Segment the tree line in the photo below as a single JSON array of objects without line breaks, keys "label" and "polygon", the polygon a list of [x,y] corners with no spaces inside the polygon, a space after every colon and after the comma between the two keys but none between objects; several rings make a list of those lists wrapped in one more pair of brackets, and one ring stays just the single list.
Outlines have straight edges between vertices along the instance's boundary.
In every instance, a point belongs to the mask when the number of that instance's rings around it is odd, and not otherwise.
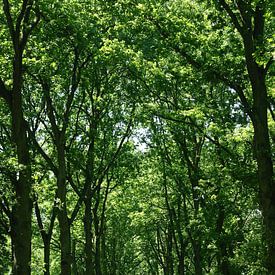
[{"label": "tree line", "polygon": [[1,194],[0,239],[1,245],[0,274],[254,274],[275,274],[275,193],[273,167],[274,149],[274,4],[268,0],[159,1],[93,1],[3,0],[0,13],[1,30],[0,55],[0,170]]}]

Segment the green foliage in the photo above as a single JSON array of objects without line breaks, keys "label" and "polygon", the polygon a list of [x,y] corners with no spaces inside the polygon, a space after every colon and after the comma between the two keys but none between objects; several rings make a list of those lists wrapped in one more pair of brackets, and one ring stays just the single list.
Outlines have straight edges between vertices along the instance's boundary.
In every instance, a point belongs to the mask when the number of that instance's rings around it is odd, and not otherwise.
[{"label": "green foliage", "polygon": [[[43,259],[47,237],[50,241],[50,274],[60,274],[61,251],[59,214],[64,208],[69,226],[71,247],[70,256],[73,274],[85,274],[88,250],[84,247],[89,233],[91,238],[92,269],[99,268],[103,274],[226,274],[225,265],[230,274],[265,274],[266,245],[263,235],[262,215],[258,203],[258,184],[254,145],[255,141],[253,125],[249,119],[249,110],[244,106],[236,87],[241,87],[248,105],[255,106],[247,68],[245,49],[242,38],[218,1],[130,1],[126,0],[112,1],[69,0],[55,1],[33,1],[41,16],[41,20],[29,37],[23,55],[22,106],[31,162],[32,198],[34,205],[32,228],[32,274],[43,274],[46,265]],[[18,176],[26,167],[19,163],[15,144],[9,104],[2,90],[4,84],[10,94],[13,87],[13,69],[14,52],[4,12],[0,10],[0,17],[0,192],[0,244],[2,248],[0,259],[0,273],[5,274],[11,266],[11,247],[12,209],[17,199]],[[267,1],[265,16],[265,32],[261,46],[256,43],[253,52],[253,59],[261,69],[265,68],[274,52],[273,17],[272,4]],[[266,78],[269,105],[268,120],[272,151],[274,147],[274,67],[270,66]],[[21,6],[17,1],[10,1],[12,17],[19,16]],[[227,1],[239,21],[242,16],[233,1]],[[64,164],[60,166],[60,151],[64,152]],[[250,13],[259,2],[251,1]],[[87,217],[91,225],[90,231],[86,232]],[[64,181],[62,192],[60,186],[61,176]],[[31,10],[30,17],[35,18],[35,10]],[[65,175],[60,176],[63,167]]]}]

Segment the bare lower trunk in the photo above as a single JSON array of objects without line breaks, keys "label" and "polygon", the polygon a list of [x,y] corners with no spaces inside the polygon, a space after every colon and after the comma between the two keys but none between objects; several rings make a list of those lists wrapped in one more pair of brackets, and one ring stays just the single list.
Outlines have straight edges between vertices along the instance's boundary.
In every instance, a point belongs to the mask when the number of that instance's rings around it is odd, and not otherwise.
[{"label": "bare lower trunk", "polygon": [[179,257],[178,270],[178,274],[180,275],[184,275],[185,273],[185,249],[186,247],[183,242],[180,242],[180,253]]},{"label": "bare lower trunk", "polygon": [[44,241],[44,275],[50,275],[50,239],[48,239]]},{"label": "bare lower trunk", "polygon": [[76,252],[76,242],[74,239],[72,242],[72,274],[74,275],[78,275],[77,265]]},{"label": "bare lower trunk", "polygon": [[101,237],[99,236],[98,235],[96,239],[95,254],[95,267],[96,275],[100,275],[102,274],[101,269],[101,248],[100,250],[101,246]]},{"label": "bare lower trunk", "polygon": [[[16,193],[18,197],[16,202],[13,208],[12,221],[11,228],[12,226],[13,262],[13,274],[17,275],[25,274],[27,275],[31,273],[30,262],[31,264],[31,223],[32,203],[29,195],[28,188],[18,187]],[[19,182],[19,184],[23,182]]]},{"label": "bare lower trunk", "polygon": [[31,223],[32,211],[31,188],[32,177],[31,176],[30,158],[29,156],[26,126],[23,115],[21,90],[22,88],[22,54],[19,50],[15,55],[14,66],[14,73],[13,77],[14,81],[13,86],[13,95],[11,108],[12,112],[12,132],[16,150],[19,167],[19,177],[15,184],[16,201],[13,207],[12,220],[11,228],[12,226],[13,238],[14,263],[13,270],[14,274],[24,274],[28,275],[31,271],[30,267],[31,259],[31,238],[32,232]]},{"label": "bare lower trunk", "polygon": [[85,274],[88,275],[94,274],[93,265],[93,253],[92,232],[92,228],[91,201],[91,188],[89,185],[87,192],[87,198],[85,201],[84,227],[85,235],[85,262],[86,270]]},{"label": "bare lower trunk", "polygon": [[71,273],[71,256],[70,233],[70,229],[68,220],[67,215],[67,211],[64,209],[60,209],[58,214],[58,218],[60,230],[60,236],[61,256],[61,274],[64,275],[70,275]]},{"label": "bare lower trunk", "polygon": [[58,217],[60,232],[61,257],[61,275],[71,275],[71,248],[70,227],[67,213],[66,200],[66,192],[67,194],[66,185],[66,172],[65,155],[65,151],[61,141],[58,147],[58,161],[59,167],[58,180],[58,184],[57,197],[59,201],[58,210]]}]

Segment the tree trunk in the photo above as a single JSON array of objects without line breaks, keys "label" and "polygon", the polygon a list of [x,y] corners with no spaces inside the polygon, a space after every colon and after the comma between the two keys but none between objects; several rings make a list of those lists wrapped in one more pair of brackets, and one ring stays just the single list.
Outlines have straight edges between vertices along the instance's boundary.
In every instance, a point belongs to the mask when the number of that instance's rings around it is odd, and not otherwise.
[{"label": "tree trunk", "polygon": [[44,240],[44,275],[50,275],[50,238],[48,237]]},{"label": "tree trunk", "polygon": [[30,198],[30,188],[28,178],[24,176],[18,182],[16,188],[16,201],[13,207],[12,221],[11,228],[12,226],[13,242],[13,261],[14,259],[13,268],[13,273],[18,275],[25,274],[27,275],[31,273],[30,267],[31,259],[31,220],[32,206],[32,202]]},{"label": "tree trunk", "polygon": [[[0,96],[4,98],[10,109],[12,122],[12,136],[18,163],[18,178],[14,186],[16,198],[12,210],[11,224],[13,260],[13,274],[27,275],[31,273],[30,265],[31,261],[32,213],[32,203],[31,194],[32,178],[27,131],[24,118],[23,111],[22,95],[23,77],[22,57],[31,31],[35,28],[39,21],[39,19],[32,22],[30,30],[27,33],[25,26],[30,26],[30,17],[26,16],[25,3],[31,9],[33,2],[24,1],[18,17],[13,17],[14,13],[11,10],[9,1],[3,1],[2,6],[14,51],[13,62],[13,84],[12,91],[6,89],[4,82],[0,78],[1,86]],[[16,21],[16,28],[14,25]],[[20,16],[22,16],[21,21]]]},{"label": "tree trunk", "polygon": [[85,205],[84,223],[85,239],[85,262],[86,270],[85,274],[88,275],[94,274],[93,265],[93,253],[92,232],[92,228],[91,199],[91,186],[89,183],[86,195],[86,200],[84,201]]},{"label": "tree trunk", "polygon": [[275,187],[273,179],[273,168],[268,130],[267,117],[267,96],[265,84],[261,76],[253,89],[255,104],[254,102],[255,114],[255,118],[253,122],[254,130],[254,134],[255,150],[258,169],[259,185],[259,198],[265,227],[265,231],[268,249],[267,262],[267,266],[270,274],[275,274]]},{"label": "tree trunk", "polygon": [[173,229],[171,223],[168,224],[167,239],[167,253],[166,258],[167,274],[170,275],[174,274],[173,263],[173,254],[172,256],[173,248]]},{"label": "tree trunk", "polygon": [[102,272],[103,274],[107,274],[107,264],[108,258],[107,260],[106,245],[106,238],[105,229],[102,235],[101,246],[102,263]]},{"label": "tree trunk", "polygon": [[78,275],[77,265],[76,256],[76,242],[74,239],[72,242],[72,274],[74,275]]},{"label": "tree trunk", "polygon": [[64,144],[60,138],[57,150],[58,150],[58,167],[59,167],[57,183],[58,213],[58,217],[60,232],[61,257],[61,275],[71,275],[71,248],[70,227],[67,213],[66,200],[66,192],[67,194],[66,185],[66,174],[65,151]]},{"label": "tree trunk", "polygon": [[195,240],[193,245],[194,257],[195,273],[196,275],[200,275],[203,274],[202,271],[201,253],[201,247],[200,242],[196,241]]},{"label": "tree trunk", "polygon": [[270,274],[275,274],[275,184],[273,178],[273,167],[268,125],[267,112],[268,107],[267,92],[265,81],[265,77],[266,73],[264,68],[262,66],[258,65],[254,55],[256,48],[255,41],[258,42],[262,40],[264,19],[263,10],[262,13],[255,24],[262,24],[262,28],[254,39],[251,33],[249,32],[243,34],[243,38],[245,51],[246,64],[252,89],[253,97],[253,102],[251,118],[254,130],[254,146],[256,159],[258,168],[259,186],[259,196],[260,206],[262,211],[265,228],[265,238],[267,242],[268,251],[267,254],[267,267]]},{"label": "tree trunk", "polygon": [[[194,254],[194,258],[195,274],[197,275],[201,275],[202,273],[202,264],[201,245],[201,241],[200,232],[198,231],[199,232],[194,232],[192,239],[192,245]],[[200,206],[198,193],[197,189],[198,185],[198,178],[196,174],[195,173],[198,173],[198,169],[193,173],[196,175],[194,176],[190,176],[190,180],[192,184],[193,201],[194,207],[194,219],[198,220],[198,215]]]},{"label": "tree trunk", "polygon": [[[93,210],[94,224],[96,241],[95,239],[95,269],[96,275],[100,275],[102,274],[101,269],[101,249],[100,251],[101,245],[101,232],[98,214],[100,198],[100,184],[98,183],[99,184],[96,192],[94,197],[95,203]],[[103,215],[105,214],[103,213],[102,213]]]},{"label": "tree trunk", "polygon": [[217,219],[216,230],[218,236],[217,245],[219,252],[217,256],[218,268],[219,272],[224,275],[229,275],[230,273],[230,268],[228,258],[227,248],[227,244],[223,236],[223,228],[225,217],[225,212],[223,204],[222,206],[219,206],[218,217]]},{"label": "tree trunk", "polygon": [[11,106],[12,120],[12,132],[17,154],[18,164],[20,165],[19,170],[19,176],[15,185],[16,201],[13,207],[12,219],[12,223],[11,225],[13,234],[14,254],[14,263],[13,270],[14,274],[30,274],[31,270],[30,268],[31,258],[31,240],[32,230],[31,226],[32,210],[31,187],[31,181],[32,183],[30,160],[27,137],[27,131],[23,115],[22,100],[22,96],[21,92],[22,88],[22,51],[15,52],[13,71],[13,79],[12,102]]},{"label": "tree trunk", "polygon": [[180,254],[178,260],[179,260],[178,267],[178,274],[180,275],[184,275],[185,273],[185,252],[186,246],[181,240],[180,242]]},{"label": "tree trunk", "polygon": [[96,238],[95,255],[95,267],[96,275],[100,275],[102,274],[101,269],[101,249],[100,251],[101,243],[101,236],[97,236]]},{"label": "tree trunk", "polygon": [[178,274],[180,275],[184,275],[185,273],[185,253],[187,245],[187,243],[184,239],[181,228],[181,222],[179,218],[181,214],[180,212],[181,202],[179,199],[178,204],[178,217],[176,217],[176,214],[174,210],[174,214],[176,223],[176,230],[178,235],[179,241],[178,261]]},{"label": "tree trunk", "polygon": [[97,127],[95,122],[93,121],[90,131],[91,142],[90,142],[87,154],[87,158],[85,172],[85,197],[84,202],[85,206],[84,221],[85,243],[85,262],[86,270],[85,274],[90,275],[95,274],[94,268],[93,257],[93,251],[92,226],[93,222],[92,211],[92,197],[93,199],[92,185],[94,182],[94,152],[96,132]]}]

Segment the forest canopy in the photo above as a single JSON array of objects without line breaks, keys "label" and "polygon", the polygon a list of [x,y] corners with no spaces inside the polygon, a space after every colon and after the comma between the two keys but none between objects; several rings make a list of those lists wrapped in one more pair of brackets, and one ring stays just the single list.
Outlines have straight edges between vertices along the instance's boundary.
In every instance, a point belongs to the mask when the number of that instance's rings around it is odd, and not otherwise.
[{"label": "forest canopy", "polygon": [[275,181],[274,177],[275,115],[275,16],[275,2],[270,0],[120,0],[116,1],[72,0],[2,0],[0,14],[0,274],[60,274],[64,275],[163,274],[275,274]]}]

